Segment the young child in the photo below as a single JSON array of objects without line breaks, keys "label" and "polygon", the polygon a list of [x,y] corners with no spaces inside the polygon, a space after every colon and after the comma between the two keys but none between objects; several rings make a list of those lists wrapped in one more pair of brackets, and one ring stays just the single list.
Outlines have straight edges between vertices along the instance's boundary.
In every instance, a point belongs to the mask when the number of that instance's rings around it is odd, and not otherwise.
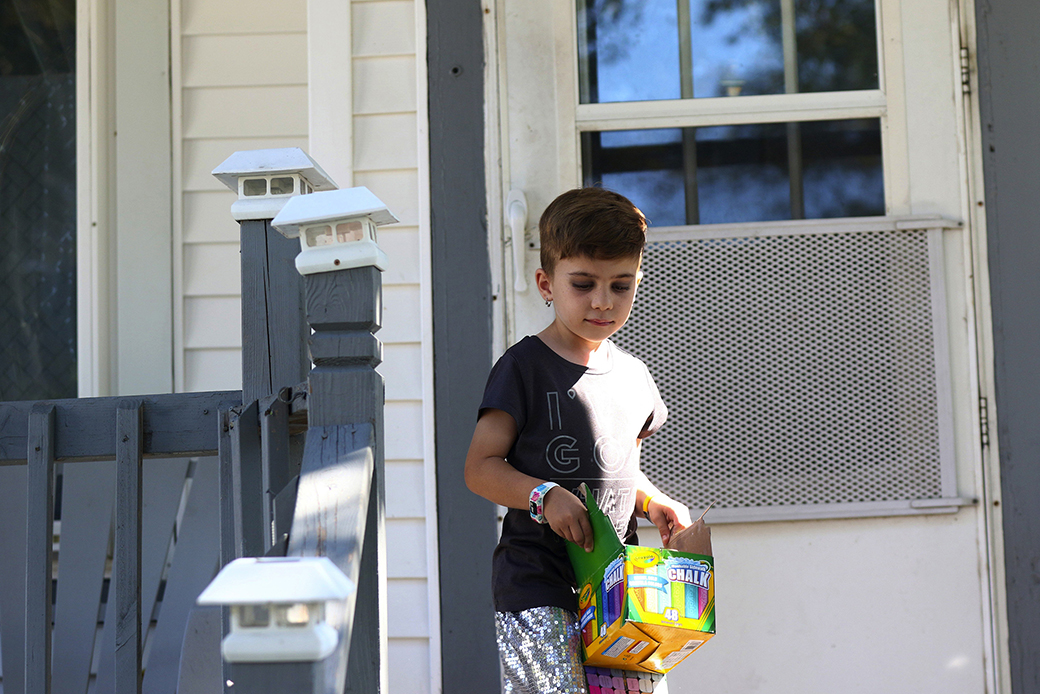
[{"label": "young child", "polygon": [[541,297],[556,310],[553,322],[536,336],[527,336],[504,353],[490,373],[465,466],[466,483],[472,491],[508,509],[493,560],[493,585],[497,634],[507,693],[587,692],[581,657],[574,575],[565,550],[565,539],[592,551],[593,540],[586,508],[572,491],[585,481],[624,542],[635,541],[636,511],[652,521],[666,544],[673,533],[690,525],[689,509],[658,491],[639,469],[639,442],[662,427],[667,411],[646,365],[607,339],[627,322],[639,282],[641,257],[646,241],[646,220],[627,198],[602,188],[582,188],[563,193],[545,209],[540,221],[541,265],[534,276]]}]

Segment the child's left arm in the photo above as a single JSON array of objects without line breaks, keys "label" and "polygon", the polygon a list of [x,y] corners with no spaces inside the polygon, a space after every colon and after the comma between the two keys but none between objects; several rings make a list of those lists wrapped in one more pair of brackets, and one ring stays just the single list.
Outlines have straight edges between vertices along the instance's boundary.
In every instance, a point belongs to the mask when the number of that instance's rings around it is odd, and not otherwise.
[{"label": "child's left arm", "polygon": [[[636,483],[636,512],[641,515],[646,507],[648,518],[658,528],[663,545],[667,545],[673,534],[687,527],[692,523],[688,508],[664,494],[653,485],[643,472],[639,470]],[[649,497],[649,504],[645,503]]]}]

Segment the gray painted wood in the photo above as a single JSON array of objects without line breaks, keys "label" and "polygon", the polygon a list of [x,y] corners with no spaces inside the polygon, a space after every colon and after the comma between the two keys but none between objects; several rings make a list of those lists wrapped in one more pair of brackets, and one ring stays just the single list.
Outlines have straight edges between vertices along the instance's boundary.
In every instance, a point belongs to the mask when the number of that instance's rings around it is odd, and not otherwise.
[{"label": "gray painted wood", "polygon": [[[213,417],[222,402],[242,403],[239,391],[217,391],[213,392],[154,395],[144,397],[144,456],[150,458],[184,456],[215,455],[217,448],[217,433]],[[63,462],[111,460],[115,458],[115,414],[121,396],[50,401],[56,408],[56,461]],[[34,403],[30,401],[0,403],[0,465],[25,463],[29,412]]]},{"label": "gray painted wood", "polygon": [[[146,460],[143,465],[142,524],[142,546],[141,561],[142,583],[142,634],[146,634],[151,618],[161,575],[166,562],[167,552],[180,502],[187,468],[187,460]],[[100,647],[101,650],[95,687],[96,694],[112,694],[115,690],[115,607],[114,592],[110,589]]]},{"label": "gray painted wood", "polygon": [[236,556],[249,557],[265,556],[268,544],[265,540],[271,533],[264,526],[264,504],[266,496],[264,490],[257,401],[232,410],[229,418],[232,458],[232,491],[234,503],[234,517]]},{"label": "gray painted wood", "polygon": [[307,327],[302,314],[302,280],[295,268],[295,258],[300,249],[298,240],[286,238],[270,226],[270,220],[241,222],[242,331],[243,339],[243,402],[249,402],[277,392],[280,388],[294,385],[305,379],[310,366],[305,350]]},{"label": "gray painted wood", "polygon": [[286,550],[294,513],[299,479],[298,476],[292,479],[273,500],[273,520],[275,544],[273,550],[277,548],[277,555],[283,556]]},{"label": "gray painted wood", "polygon": [[24,694],[24,659],[26,538],[21,529],[26,528],[27,471],[26,466],[0,467],[0,500],[0,527],[10,531],[0,532],[0,589],[0,655],[3,659],[4,694]]},{"label": "gray painted wood", "polygon": [[280,538],[274,528],[274,501],[279,492],[284,488],[295,473],[290,459],[289,430],[288,416],[289,412],[288,403],[276,394],[262,400],[259,407],[261,439],[262,485],[262,523],[264,531],[264,553],[267,554]]},{"label": "gray painted wood", "polygon": [[[373,481],[375,432],[370,424],[310,427],[302,467],[292,530],[287,551],[288,556],[328,556],[358,588],[362,561],[362,545],[369,516],[368,510]],[[336,654],[326,661],[328,683],[340,685],[334,692],[342,691],[348,665],[347,656],[354,632],[364,638],[365,627],[358,629],[355,620],[355,606],[366,599],[378,602],[378,596],[363,595],[358,591],[342,605],[331,603],[327,606],[326,619],[340,634],[340,643]],[[375,692],[379,677],[372,678],[371,663],[358,662],[360,679],[354,678],[363,691]],[[380,666],[376,657],[375,668]]]},{"label": "gray painted wood", "polygon": [[996,402],[988,405],[996,413],[1001,481],[999,499],[1004,546],[1011,690],[1013,694],[1040,694],[1040,621],[1037,617],[1040,600],[1040,511],[1034,496],[1040,485],[1040,438],[1036,435],[1040,414],[1040,378],[1036,312],[1040,301],[1040,284],[1037,280],[1040,263],[1040,237],[1037,233],[1036,204],[1040,196],[1040,141],[1035,131],[1040,118],[1040,88],[1035,77],[1040,55],[1035,29],[1040,23],[1040,5],[1034,2],[976,2],[979,69],[978,73],[990,287],[993,326]]},{"label": "gray painted wood", "polygon": [[28,425],[28,456],[26,498],[27,517],[26,524],[25,603],[25,647],[24,678],[26,694],[50,694],[51,665],[52,584],[54,513],[54,457],[55,407],[48,403],[37,403],[31,409]]},{"label": "gray painted wood", "polygon": [[220,654],[221,632],[221,609],[217,607],[194,607],[185,630],[177,682],[177,691],[183,694],[220,694],[224,691],[223,682],[222,658]]},{"label": "gray painted wood", "polygon": [[197,597],[217,573],[220,555],[219,505],[219,464],[217,458],[207,457],[198,461],[182,519],[181,530],[174,552],[163,600],[151,644],[143,685],[144,694],[174,694],[180,662],[180,654],[188,621]]},{"label": "gray painted wood", "polygon": [[218,483],[220,494],[220,566],[222,567],[236,558],[235,527],[235,507],[233,491],[234,487],[233,462],[230,421],[231,421],[231,407],[223,407],[219,413],[220,419],[218,449],[218,460],[219,470]]},{"label": "gray painted wood", "polygon": [[385,692],[388,686],[387,665],[387,634],[384,451],[383,430],[384,389],[382,378],[374,369],[381,358],[381,346],[373,334],[379,329],[381,316],[381,273],[373,266],[305,276],[306,315],[313,332],[310,344],[314,367],[309,376],[308,443],[297,499],[297,513],[290,539],[290,553],[294,547],[300,520],[309,516],[305,472],[309,469],[307,455],[312,455],[311,466],[318,458],[312,443],[334,428],[372,426],[372,452],[371,496],[367,504],[356,507],[357,522],[364,521],[364,541],[359,568],[341,566],[349,576],[359,575],[355,600],[347,605],[342,624],[351,627],[342,633],[340,658],[330,658],[327,665],[333,691]]},{"label": "gray painted wood", "polygon": [[115,482],[115,462],[107,461],[66,465],[63,469],[61,551],[55,609],[52,690],[54,694],[85,694],[88,683],[109,541],[112,528]]},{"label": "gray painted wood", "polygon": [[492,287],[487,242],[487,221],[484,152],[483,11],[479,0],[447,0],[427,4],[430,147],[430,200],[435,389],[434,394],[441,602],[440,613],[452,617],[440,620],[443,692],[498,691],[500,686],[491,591],[490,558],[497,542],[496,511],[492,504],[468,491],[463,483],[463,466],[486,377],[492,363]]},{"label": "gray painted wood", "polygon": [[235,684],[229,691],[246,692],[253,694],[325,694],[323,663],[310,663],[292,662],[290,663],[237,663],[232,665],[228,676]]},{"label": "gray painted wood", "polygon": [[125,400],[119,404],[116,417],[116,460],[117,474],[115,542],[113,576],[116,608],[115,643],[115,694],[139,694],[141,685],[143,637],[141,627],[141,559],[143,406],[139,401]]}]

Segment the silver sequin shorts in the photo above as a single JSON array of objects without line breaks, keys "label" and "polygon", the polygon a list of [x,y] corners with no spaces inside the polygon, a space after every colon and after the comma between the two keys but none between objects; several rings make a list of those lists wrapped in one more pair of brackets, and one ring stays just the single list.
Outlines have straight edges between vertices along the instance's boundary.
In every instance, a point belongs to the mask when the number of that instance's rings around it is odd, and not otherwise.
[{"label": "silver sequin shorts", "polygon": [[496,631],[503,672],[503,693],[508,694],[625,694],[645,692],[667,694],[667,687],[662,675],[583,666],[581,654],[581,637],[576,614],[558,607],[540,607],[518,612],[496,612]]}]

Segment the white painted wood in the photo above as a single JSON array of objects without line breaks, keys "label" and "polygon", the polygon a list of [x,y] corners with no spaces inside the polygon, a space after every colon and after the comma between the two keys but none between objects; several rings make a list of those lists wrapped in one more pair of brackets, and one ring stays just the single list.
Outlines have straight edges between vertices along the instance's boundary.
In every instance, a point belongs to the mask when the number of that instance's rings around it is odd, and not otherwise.
[{"label": "white painted wood", "polygon": [[192,88],[183,91],[184,138],[270,137],[304,137],[307,132],[307,89],[302,85],[220,88]]},{"label": "white painted wood", "polygon": [[235,198],[225,190],[215,190],[211,192],[186,192],[181,195],[183,214],[183,243],[211,243],[215,242],[232,243],[239,243],[240,231],[239,223],[234,220],[230,212],[230,206]]},{"label": "white painted wood", "polygon": [[206,349],[202,350],[184,350],[184,392],[230,389],[236,390],[241,388],[241,365],[242,361],[240,349]]},{"label": "white painted wood", "polygon": [[173,387],[172,284],[172,261],[169,63],[169,15],[166,0],[143,0],[131,3],[115,2],[114,16],[115,80],[115,177],[116,213],[115,217],[116,285],[117,392],[121,394],[169,392]]},{"label": "white painted wood", "polygon": [[290,147],[307,148],[307,137],[289,135],[276,137],[239,137],[192,139],[182,138],[182,144],[184,161],[183,172],[183,190],[187,192],[202,191],[219,191],[228,195],[228,210],[230,215],[230,205],[235,199],[210,172],[214,167],[236,151],[271,148]]},{"label": "white painted wood", "polygon": [[398,285],[383,288],[383,327],[379,333],[379,337],[385,344],[397,342],[419,342],[422,338],[420,301],[418,287],[413,285]]},{"label": "white painted wood", "polygon": [[210,296],[198,297],[185,296],[183,301],[184,309],[184,349],[227,348],[241,348],[241,303],[238,297],[214,297]]},{"label": "white painted wood", "polygon": [[407,400],[421,401],[422,397],[421,381],[422,375],[422,359],[421,342],[413,343],[394,343],[384,345],[384,360],[377,370],[384,375],[386,386],[386,399],[394,401]]},{"label": "white painted wood", "polygon": [[[421,409],[422,446],[424,483],[421,487],[427,513],[425,526],[426,532],[427,560],[425,592],[429,628],[425,662],[428,666],[424,672],[423,661],[418,657],[410,659],[417,677],[423,676],[429,687],[416,686],[413,691],[440,692],[442,687],[440,625],[439,543],[436,492],[436,471],[433,366],[432,292],[430,240],[430,173],[429,150],[428,83],[426,56],[427,17],[425,3],[416,2],[414,6],[414,32],[416,47],[416,137],[418,144],[416,180],[416,222],[419,226],[420,260],[420,304],[422,344],[422,377],[423,399]],[[408,222],[408,213],[402,210],[401,220]]]},{"label": "white painted wood", "polygon": [[355,58],[380,55],[416,55],[415,8],[413,0],[381,0],[377,2],[354,3],[352,32],[353,54]]},{"label": "white painted wood", "polygon": [[388,490],[386,512],[388,519],[425,519],[427,510],[424,492],[424,462],[420,460],[387,460],[386,465],[386,486]]},{"label": "white painted wood", "polygon": [[575,118],[580,130],[622,129],[630,127],[673,127],[684,125],[720,124],[761,122],[764,115],[771,121],[804,120],[821,120],[846,117],[879,117],[885,113],[885,95],[877,90],[834,92],[744,96],[736,99],[728,97],[592,104],[580,104],[575,107]]},{"label": "white painted wood", "polygon": [[343,126],[345,118],[352,112],[352,70],[347,67],[335,70],[323,69],[329,66],[350,66],[352,51],[351,33],[352,19],[351,3],[338,0],[308,0],[308,30],[306,52],[310,82],[308,91],[310,147],[315,156],[327,162],[332,176],[344,189],[353,186],[353,129]]},{"label": "white painted wood", "polygon": [[423,459],[424,438],[414,435],[423,430],[422,417],[422,403],[411,401],[403,402],[387,402],[385,412],[385,432],[386,450],[385,455],[386,459],[405,460]]},{"label": "white painted wood", "polygon": [[237,244],[209,244],[201,245],[195,244],[184,246],[184,296],[239,296],[241,286],[239,259],[239,248]]},{"label": "white painted wood", "polygon": [[[355,144],[354,161],[355,170],[414,169],[417,164],[418,150],[416,134],[416,114],[388,114],[390,115],[355,116],[354,121]],[[387,147],[387,143],[393,143],[393,147]]]},{"label": "white painted wood", "polygon": [[182,0],[181,4],[182,30],[185,35],[208,34],[231,34],[301,32],[306,31],[306,0],[223,0],[215,3],[210,0]]},{"label": "white painted wood", "polygon": [[416,75],[414,55],[358,58],[354,60],[354,114],[414,113],[416,106]]},{"label": "white painted wood", "polygon": [[428,660],[428,640],[423,638],[391,638],[389,648],[389,657],[392,664],[401,663],[403,667],[391,667],[389,680],[390,692],[412,694],[429,694],[440,691],[439,684],[431,675]]},{"label": "white painted wood", "polygon": [[427,607],[425,579],[389,579],[388,584],[388,603],[399,607],[389,613],[389,638],[404,637],[408,638],[429,637],[429,616]]},{"label": "white painted wood", "polygon": [[308,76],[306,57],[307,34],[302,33],[277,34],[207,35],[183,36],[181,43],[183,56],[181,88],[230,86],[235,85],[306,85]]},{"label": "white painted wood", "polygon": [[395,226],[378,230],[378,244],[385,252],[389,260],[389,264],[383,274],[383,286],[404,284],[418,285],[421,281],[420,270],[420,255],[418,229],[411,227]]},{"label": "white painted wood", "polygon": [[386,525],[387,545],[394,550],[387,555],[388,579],[410,578],[425,578],[427,561],[426,557],[425,524],[422,519],[388,519]]},{"label": "white painted wood", "polygon": [[[419,210],[420,191],[418,173],[416,169],[402,169],[398,170],[355,172],[355,185],[364,185],[384,201],[387,205],[401,221],[402,226],[418,226],[422,218]],[[380,239],[391,229],[379,231]],[[383,282],[386,283],[386,275]]]}]

